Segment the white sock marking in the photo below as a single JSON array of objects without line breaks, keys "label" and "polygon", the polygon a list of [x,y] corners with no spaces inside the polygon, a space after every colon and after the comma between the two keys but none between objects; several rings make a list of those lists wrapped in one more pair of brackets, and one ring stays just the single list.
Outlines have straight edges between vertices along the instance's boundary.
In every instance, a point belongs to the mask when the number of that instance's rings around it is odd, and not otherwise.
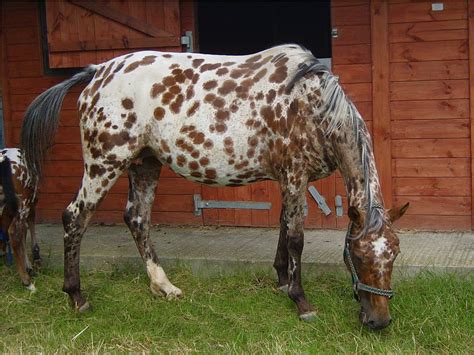
[{"label": "white sock marking", "polygon": [[148,274],[150,278],[151,282],[151,288],[154,293],[158,293],[159,290],[164,293],[169,298],[177,297],[181,296],[182,292],[179,288],[175,287],[169,280],[166,275],[162,267],[156,264],[152,260],[148,260],[146,264]]}]

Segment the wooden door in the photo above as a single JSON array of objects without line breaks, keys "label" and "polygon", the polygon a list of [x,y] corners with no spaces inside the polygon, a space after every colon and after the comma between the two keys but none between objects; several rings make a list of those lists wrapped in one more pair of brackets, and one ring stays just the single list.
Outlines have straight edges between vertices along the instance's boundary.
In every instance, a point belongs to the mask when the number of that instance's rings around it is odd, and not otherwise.
[{"label": "wooden door", "polygon": [[131,0],[113,1],[92,1],[70,0],[66,1],[46,0],[46,20],[49,64],[51,68],[83,67],[91,63],[99,63],[123,54],[141,49],[149,49],[169,51],[181,51],[180,38],[181,34],[180,1]]},{"label": "wooden door", "polygon": [[[45,0],[43,11],[49,63],[50,68],[77,68],[93,63],[100,63],[125,53],[148,49],[166,51],[183,51],[179,38],[186,31],[194,31],[194,6],[192,1],[156,1],[152,0],[88,1]],[[45,174],[39,198],[38,220],[60,222],[61,214],[76,192],[82,177],[82,160],[76,103],[81,87],[72,89],[65,99],[61,116],[61,126],[55,140],[55,144],[45,165]],[[179,177],[167,168],[163,168],[152,213],[152,223],[202,225],[202,217],[194,215],[193,194],[201,194],[201,185],[190,182]],[[26,107],[37,94],[67,77],[51,77],[43,74],[40,59],[40,45],[39,40],[30,46],[38,52],[35,57],[21,58],[23,67],[29,68],[29,61],[36,59],[38,78],[30,78],[25,69],[21,70],[21,82],[28,86],[28,93],[35,93],[21,101],[17,109],[19,123]],[[128,182],[125,173],[114,186],[94,216],[94,222],[111,223],[123,222],[123,209],[127,200]],[[25,9],[27,3],[22,3],[22,13],[27,19],[40,17],[35,12],[31,16]],[[35,11],[39,6],[32,2],[28,7]],[[15,84],[15,79],[10,79],[11,84]]]}]

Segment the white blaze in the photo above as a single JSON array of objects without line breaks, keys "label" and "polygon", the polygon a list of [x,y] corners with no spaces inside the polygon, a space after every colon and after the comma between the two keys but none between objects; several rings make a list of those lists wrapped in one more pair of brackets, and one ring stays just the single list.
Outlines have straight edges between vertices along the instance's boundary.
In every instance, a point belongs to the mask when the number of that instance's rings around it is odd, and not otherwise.
[{"label": "white blaze", "polygon": [[385,237],[381,237],[374,241],[372,243],[373,250],[376,257],[380,257],[387,249],[387,240]]}]

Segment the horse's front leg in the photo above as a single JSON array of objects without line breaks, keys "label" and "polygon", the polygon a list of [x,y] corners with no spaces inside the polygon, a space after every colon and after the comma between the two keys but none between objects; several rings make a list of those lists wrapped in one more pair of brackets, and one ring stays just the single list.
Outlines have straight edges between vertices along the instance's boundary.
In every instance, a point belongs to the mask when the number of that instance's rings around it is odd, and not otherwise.
[{"label": "horse's front leg", "polygon": [[304,243],[304,233],[303,229],[304,219],[304,208],[305,196],[307,181],[300,181],[282,186],[282,197],[284,214],[284,218],[288,232],[287,233],[288,265],[288,275],[289,279],[288,288],[288,295],[297,305],[299,315],[302,320],[309,321],[313,320],[316,314],[315,309],[307,300],[302,286],[301,273],[301,259]]}]

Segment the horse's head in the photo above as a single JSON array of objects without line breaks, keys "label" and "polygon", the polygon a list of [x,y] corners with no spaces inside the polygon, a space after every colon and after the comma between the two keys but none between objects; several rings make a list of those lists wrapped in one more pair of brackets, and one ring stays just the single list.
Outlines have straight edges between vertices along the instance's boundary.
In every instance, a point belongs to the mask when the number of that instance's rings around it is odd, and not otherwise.
[{"label": "horse's head", "polygon": [[[399,252],[399,240],[392,227],[392,223],[400,218],[406,211],[409,206],[408,203],[402,207],[385,211],[384,226],[376,233],[368,234],[352,240],[348,239],[345,249],[345,263],[352,275],[354,286],[354,295],[356,299],[360,300],[361,306],[359,318],[362,323],[373,329],[381,329],[389,325],[391,320],[389,311],[388,300],[392,296],[391,285],[391,280],[393,264]],[[349,235],[354,236],[359,235],[363,230],[365,219],[365,212],[354,207],[350,207],[348,213],[351,220]]]}]

